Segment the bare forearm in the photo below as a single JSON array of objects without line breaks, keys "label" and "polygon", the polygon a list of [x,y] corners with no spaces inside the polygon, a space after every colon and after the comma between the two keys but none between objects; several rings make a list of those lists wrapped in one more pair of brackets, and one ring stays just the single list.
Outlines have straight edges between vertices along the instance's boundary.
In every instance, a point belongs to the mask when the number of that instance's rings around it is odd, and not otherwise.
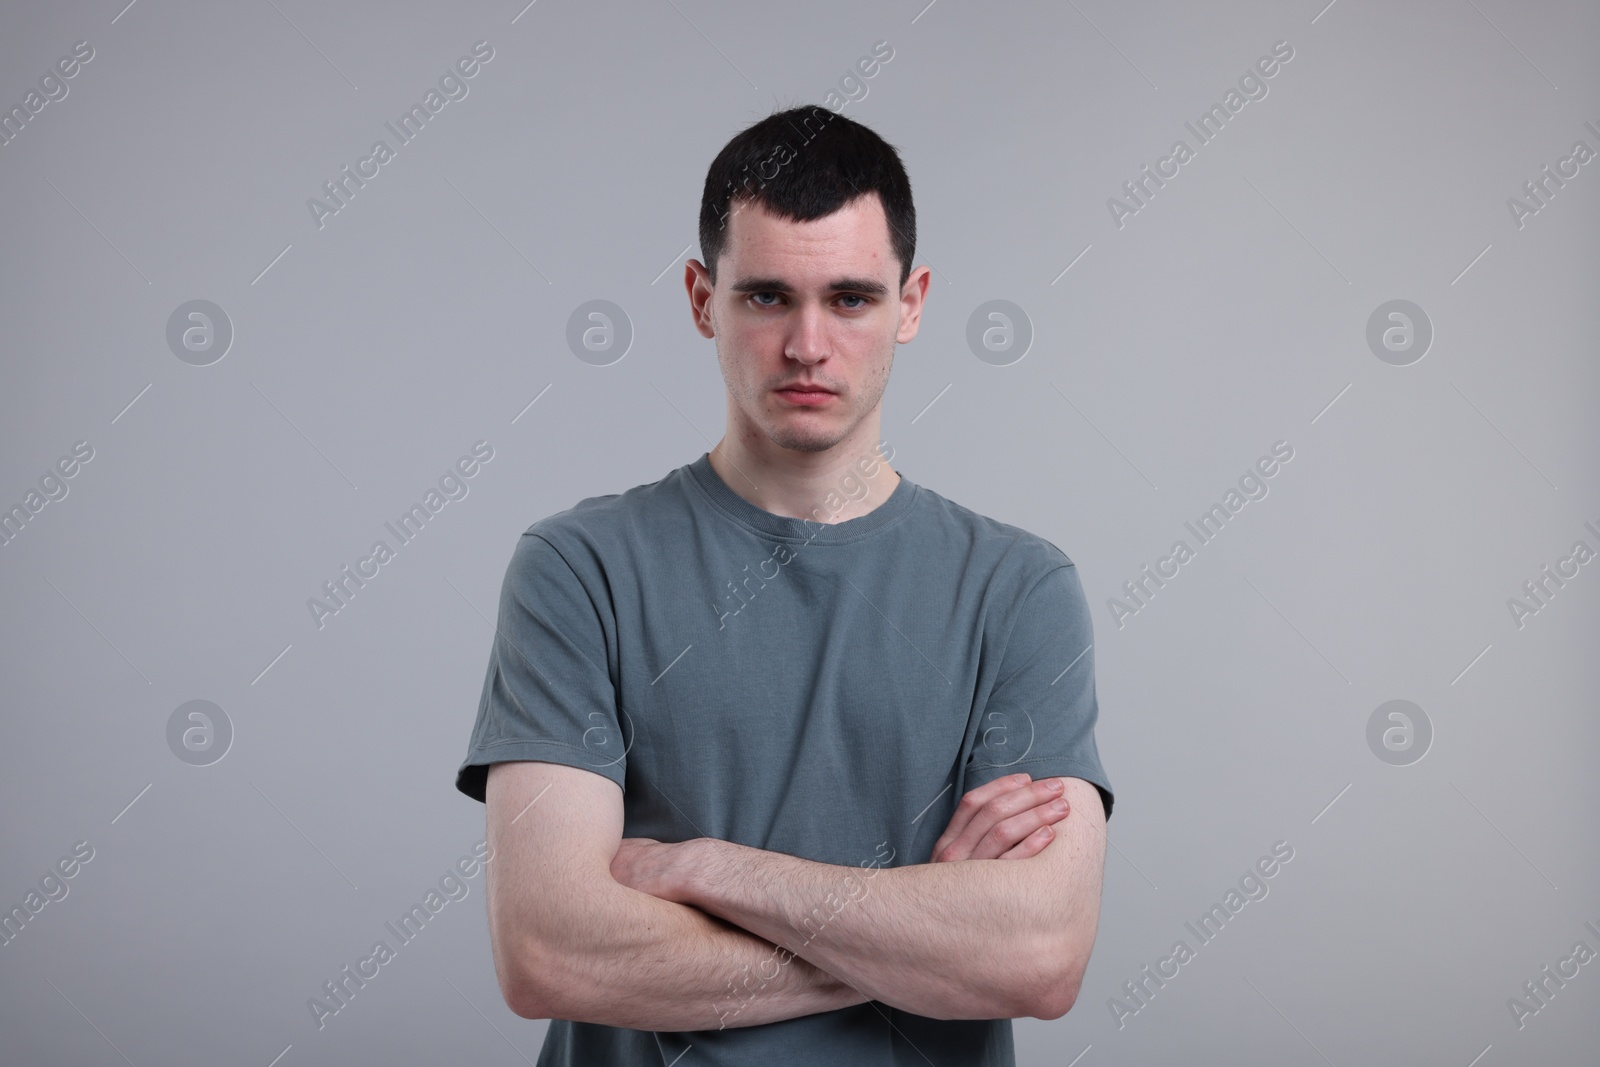
[{"label": "bare forearm", "polygon": [[540,1016],[648,1030],[678,1031],[748,1026],[807,1015],[865,1002],[867,998],[804,958],[797,958],[755,935],[696,909],[613,884],[599,887],[582,901],[586,922],[568,925],[561,943],[546,945],[538,957],[537,985],[541,990]]},{"label": "bare forearm", "polygon": [[1023,864],[972,860],[860,871],[706,838],[696,843],[696,860],[681,899],[778,945],[849,983],[870,998],[915,1013],[942,1019],[1003,1018],[1033,1014],[1034,994],[1052,981],[1054,944],[1041,933],[1058,925],[1045,911],[1060,906],[1056,898],[1042,898],[1023,873]]},{"label": "bare forearm", "polygon": [[[664,901],[692,906],[787,950],[868,997],[911,1012],[940,1019],[1057,1018],[1073,1006],[1095,937],[1106,839],[1100,798],[1089,781],[1062,776],[1059,789],[998,779],[966,793],[941,842],[939,862],[887,868],[894,850],[856,868],[817,862],[711,838],[672,843],[624,837],[609,866],[615,882]],[[1059,822],[1063,832],[1042,838],[1027,806],[1058,793],[1079,816]],[[1029,840],[1038,847],[1017,852]]]}]

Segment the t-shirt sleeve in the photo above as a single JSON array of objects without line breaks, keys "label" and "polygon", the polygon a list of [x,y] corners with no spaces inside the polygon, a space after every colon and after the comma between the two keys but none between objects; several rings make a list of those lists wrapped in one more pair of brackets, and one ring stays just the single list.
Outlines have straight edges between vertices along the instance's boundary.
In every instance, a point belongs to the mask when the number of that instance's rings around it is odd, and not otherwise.
[{"label": "t-shirt sleeve", "polygon": [[1061,776],[1083,778],[1098,787],[1108,820],[1114,799],[1108,778],[1101,764],[1094,735],[1098,712],[1094,673],[1093,638],[1090,610],[1074,564],[1067,563],[1048,572],[1025,594],[1002,652],[996,682],[980,714],[981,720],[965,776],[966,791],[1007,775],[1024,772],[1036,779]]},{"label": "t-shirt sleeve", "polygon": [[557,763],[591,770],[624,785],[625,746],[607,652],[607,599],[592,594],[553,543],[531,530],[520,538],[506,571],[500,595],[498,618],[479,706],[466,757],[457,772],[456,788],[483,803],[489,764],[525,760]]}]

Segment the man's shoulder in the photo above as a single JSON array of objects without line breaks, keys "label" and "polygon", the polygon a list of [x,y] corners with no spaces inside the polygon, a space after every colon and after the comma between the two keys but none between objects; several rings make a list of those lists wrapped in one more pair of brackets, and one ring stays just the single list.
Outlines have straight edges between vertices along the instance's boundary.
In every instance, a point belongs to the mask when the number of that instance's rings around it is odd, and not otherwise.
[{"label": "man's shoulder", "polygon": [[569,507],[536,520],[522,532],[518,549],[524,553],[538,543],[546,544],[573,564],[579,559],[601,559],[615,551],[626,551],[633,532],[655,526],[686,507],[686,467],[679,467],[652,482],[638,484],[622,492],[585,497]]},{"label": "man's shoulder", "polygon": [[1074,566],[1073,560],[1048,537],[981,513],[924,486],[919,486],[924,507],[932,512],[929,527],[943,531],[941,535],[961,544],[977,558],[991,558],[998,567],[1026,578],[1036,579],[1061,566]]}]

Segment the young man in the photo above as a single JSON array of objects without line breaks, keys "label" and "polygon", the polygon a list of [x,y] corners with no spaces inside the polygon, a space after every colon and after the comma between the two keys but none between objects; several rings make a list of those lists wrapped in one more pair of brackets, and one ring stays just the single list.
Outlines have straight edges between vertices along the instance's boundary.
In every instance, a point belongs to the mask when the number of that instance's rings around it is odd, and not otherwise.
[{"label": "young man", "polygon": [[521,537],[508,568],[478,718],[456,786],[488,806],[490,936],[503,997],[519,1016],[552,1019],[539,1065],[682,1064],[1012,1064],[1011,1017],[1057,1018],[1072,1006],[1095,937],[1111,790],[1093,739],[1097,714],[1089,611],[1072,561],[1047,540],[965,509],[891,469],[879,436],[880,406],[895,347],[916,337],[930,270],[911,270],[916,224],[909,183],[895,150],[866,127],[817,107],[773,114],[734,137],[710,166],[700,210],[701,261],[689,260],[684,277],[696,328],[714,341],[727,389],[727,433],[711,451],[653,483],[589,500],[535,523]]}]

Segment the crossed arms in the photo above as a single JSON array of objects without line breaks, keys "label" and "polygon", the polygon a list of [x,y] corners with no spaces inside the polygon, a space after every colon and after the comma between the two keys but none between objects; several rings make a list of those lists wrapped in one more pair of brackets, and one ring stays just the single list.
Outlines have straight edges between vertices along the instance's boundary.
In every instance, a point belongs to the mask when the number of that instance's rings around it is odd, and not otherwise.
[{"label": "crossed arms", "polygon": [[[645,1030],[677,1031],[756,1025],[872,1001],[940,1019],[1059,1018],[1075,999],[1096,933],[1105,845],[1104,812],[1095,786],[1079,778],[1060,778],[1071,813],[1048,832],[1026,818],[1045,799],[1044,784],[1002,778],[968,794],[933,851],[940,862],[867,869],[825,864],[708,838],[672,843],[622,837],[623,803],[618,786],[598,774],[558,764],[523,761],[492,764],[487,781],[488,837],[493,850],[487,881],[487,905],[496,972],[506,1004],[521,1017],[570,1019]],[[967,857],[1005,855],[1007,863]]]}]

